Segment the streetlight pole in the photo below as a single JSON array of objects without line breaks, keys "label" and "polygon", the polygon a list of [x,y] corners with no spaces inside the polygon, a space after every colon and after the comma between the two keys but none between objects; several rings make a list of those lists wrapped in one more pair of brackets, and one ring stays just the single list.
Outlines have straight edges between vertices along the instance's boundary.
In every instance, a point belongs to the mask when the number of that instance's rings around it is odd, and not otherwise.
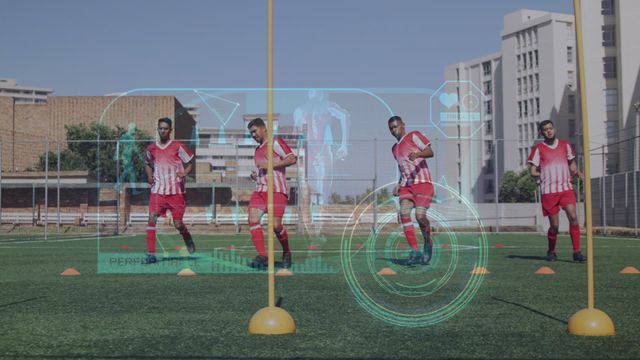
[{"label": "streetlight pole", "polygon": [[640,171],[640,101],[633,104],[636,113],[635,134],[635,139],[634,160],[634,171]]}]

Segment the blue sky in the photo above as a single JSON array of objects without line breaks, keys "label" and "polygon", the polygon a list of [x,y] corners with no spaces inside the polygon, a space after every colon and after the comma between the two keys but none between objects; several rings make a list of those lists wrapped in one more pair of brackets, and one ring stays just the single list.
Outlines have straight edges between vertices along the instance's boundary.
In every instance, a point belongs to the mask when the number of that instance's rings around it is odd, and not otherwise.
[{"label": "blue sky", "polygon": [[[126,0],[98,1],[72,0],[2,0],[0,16],[0,77],[16,77],[21,84],[55,88],[56,95],[100,95],[142,87],[266,87],[266,0]],[[499,50],[500,34],[504,14],[523,8],[572,13],[572,0],[450,0],[446,1],[416,0],[328,0],[318,1],[296,0],[275,0],[275,87],[406,87],[435,88],[442,80],[444,67],[448,64]]]}]

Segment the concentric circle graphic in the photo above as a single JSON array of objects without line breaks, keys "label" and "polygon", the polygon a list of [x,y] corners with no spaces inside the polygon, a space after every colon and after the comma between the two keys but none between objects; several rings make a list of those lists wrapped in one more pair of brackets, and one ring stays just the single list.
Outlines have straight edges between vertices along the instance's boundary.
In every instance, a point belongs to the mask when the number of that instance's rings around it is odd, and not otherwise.
[{"label": "concentric circle graphic", "polygon": [[[362,236],[362,225],[359,221],[365,216],[371,216],[375,192],[396,185],[391,183],[377,189],[361,201],[352,213],[354,224],[344,228],[341,245],[341,261],[346,280],[357,302],[371,315],[390,324],[407,327],[423,327],[433,325],[451,318],[467,306],[478,291],[482,283],[483,275],[474,273],[474,269],[488,266],[487,237],[477,212],[468,200],[458,195],[457,191],[445,184],[434,183],[437,195],[427,214],[432,227],[433,254],[430,263],[407,266],[406,261],[410,249],[401,226],[397,219],[397,211],[379,212],[375,228],[370,229],[368,235]],[[378,204],[378,209],[395,209],[395,200],[391,199]],[[414,219],[416,236],[422,250],[423,236]],[[386,275],[378,274],[384,268]]]}]

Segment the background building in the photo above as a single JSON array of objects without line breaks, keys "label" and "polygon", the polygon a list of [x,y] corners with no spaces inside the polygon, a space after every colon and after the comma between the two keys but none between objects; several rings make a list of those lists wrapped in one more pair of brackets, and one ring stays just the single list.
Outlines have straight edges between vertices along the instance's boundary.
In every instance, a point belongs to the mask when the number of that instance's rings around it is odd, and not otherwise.
[{"label": "background building", "polygon": [[4,78],[0,78],[0,97],[7,97],[15,99],[16,104],[47,104],[47,97],[53,93],[53,89],[28,86],[19,86],[16,79]]}]

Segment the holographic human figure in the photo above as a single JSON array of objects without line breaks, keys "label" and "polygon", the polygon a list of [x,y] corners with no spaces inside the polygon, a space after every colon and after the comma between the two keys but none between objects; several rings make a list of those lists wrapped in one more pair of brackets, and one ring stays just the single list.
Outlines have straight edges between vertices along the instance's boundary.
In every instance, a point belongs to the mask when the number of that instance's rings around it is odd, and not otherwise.
[{"label": "holographic human figure", "polygon": [[[310,179],[311,187],[311,204],[320,205],[326,204],[330,195],[334,169],[334,159],[343,160],[348,155],[347,142],[349,134],[350,116],[348,112],[337,104],[329,100],[327,95],[323,91],[312,89],[308,91],[308,101],[296,108],[294,112],[294,125],[299,134],[303,134],[306,141],[304,177]],[[338,120],[340,125],[341,141],[338,143],[334,141],[332,126]],[[299,144],[300,149],[304,144]]]},{"label": "holographic human figure", "polygon": [[[136,172],[133,160],[137,158],[140,163],[144,163],[144,159],[136,144],[135,137],[136,127],[135,123],[130,123],[126,132],[119,138],[118,146],[122,149],[120,159],[123,170],[117,181],[116,188],[119,191],[121,184],[128,179],[132,194],[137,194],[136,185]],[[118,152],[116,152],[114,160],[117,160]]]}]

